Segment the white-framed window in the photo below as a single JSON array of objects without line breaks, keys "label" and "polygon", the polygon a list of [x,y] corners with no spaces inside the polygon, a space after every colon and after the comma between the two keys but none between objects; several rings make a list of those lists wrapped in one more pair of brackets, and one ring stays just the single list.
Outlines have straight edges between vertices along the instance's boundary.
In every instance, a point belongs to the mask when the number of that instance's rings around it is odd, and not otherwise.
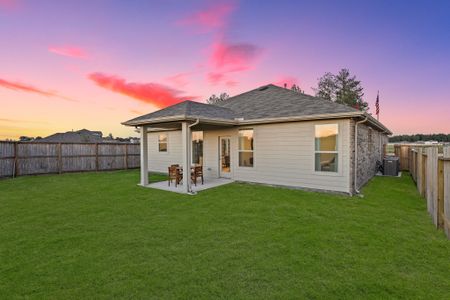
[{"label": "white-framed window", "polygon": [[253,129],[243,129],[239,130],[239,146],[238,150],[239,162],[239,167],[253,167],[254,165],[254,133]]},{"label": "white-framed window", "polygon": [[167,133],[162,133],[158,135],[158,151],[161,152],[167,152],[168,148],[168,137]]},{"label": "white-framed window", "polygon": [[338,149],[338,138],[339,128],[338,124],[321,124],[319,125],[315,125],[315,171],[320,172],[338,172],[338,160],[339,156]]},{"label": "white-framed window", "polygon": [[203,165],[203,131],[193,131],[192,134],[192,163],[194,164]]}]

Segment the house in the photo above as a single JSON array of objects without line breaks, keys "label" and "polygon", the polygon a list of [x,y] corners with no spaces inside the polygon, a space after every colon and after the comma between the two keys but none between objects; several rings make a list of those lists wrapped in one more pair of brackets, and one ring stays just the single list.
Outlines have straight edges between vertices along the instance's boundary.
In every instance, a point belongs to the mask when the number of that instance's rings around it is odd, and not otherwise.
[{"label": "house", "polygon": [[[167,167],[172,164],[181,164],[185,169],[192,164],[201,164],[206,177],[213,178],[223,177],[238,181],[347,193],[351,194],[358,193],[361,187],[376,174],[376,162],[382,160],[384,146],[388,141],[389,130],[369,114],[341,104],[300,93],[270,84],[235,96],[215,105],[187,101],[126,121],[123,125],[139,127],[141,139],[141,185],[148,185],[148,171],[167,172]],[[186,193],[190,191],[190,180],[185,180],[183,188]]]},{"label": "house", "polygon": [[82,129],[77,131],[70,131],[62,133],[56,133],[51,135],[44,138],[34,140],[37,142],[45,142],[68,143],[100,143],[104,142],[103,135],[101,131],[91,131],[86,129]]}]

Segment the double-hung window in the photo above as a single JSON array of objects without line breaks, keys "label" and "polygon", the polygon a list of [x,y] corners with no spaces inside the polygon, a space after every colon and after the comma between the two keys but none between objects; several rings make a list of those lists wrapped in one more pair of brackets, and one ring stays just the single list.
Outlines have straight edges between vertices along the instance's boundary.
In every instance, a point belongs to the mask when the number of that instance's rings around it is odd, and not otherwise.
[{"label": "double-hung window", "polygon": [[339,132],[338,124],[323,124],[319,125],[315,125],[315,171],[324,172],[338,172],[338,130]]},{"label": "double-hung window", "polygon": [[253,129],[242,129],[244,130],[239,130],[239,146],[238,150],[239,154],[238,153],[239,159],[239,166],[242,167],[253,167],[254,163],[254,148]]},{"label": "double-hung window", "polygon": [[163,134],[159,134],[158,139],[158,151],[161,152],[167,152],[168,146],[168,137],[167,133],[161,133]]}]

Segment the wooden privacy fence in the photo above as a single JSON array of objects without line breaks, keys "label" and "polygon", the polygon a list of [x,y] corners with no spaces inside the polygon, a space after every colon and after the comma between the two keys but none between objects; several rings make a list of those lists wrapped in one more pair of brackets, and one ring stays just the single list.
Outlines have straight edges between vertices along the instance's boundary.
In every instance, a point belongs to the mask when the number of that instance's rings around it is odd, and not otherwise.
[{"label": "wooden privacy fence", "polygon": [[139,144],[111,143],[55,143],[33,142],[0,142],[0,177],[12,177],[26,175],[91,171],[98,171],[115,170],[133,168],[138,168],[140,164],[140,149]]},{"label": "wooden privacy fence", "polygon": [[417,186],[419,193],[427,200],[427,209],[432,218],[434,224],[439,228],[443,228],[448,238],[450,239],[450,146],[428,146],[406,145],[395,145],[395,152],[399,157],[401,169],[410,172],[413,179]]}]

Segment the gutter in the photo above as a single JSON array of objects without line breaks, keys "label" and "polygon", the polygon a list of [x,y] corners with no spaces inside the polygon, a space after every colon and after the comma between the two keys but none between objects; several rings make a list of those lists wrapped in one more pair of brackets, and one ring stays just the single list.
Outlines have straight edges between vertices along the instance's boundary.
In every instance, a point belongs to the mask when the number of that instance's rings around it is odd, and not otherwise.
[{"label": "gutter", "polygon": [[355,124],[355,135],[354,142],[355,152],[354,171],[354,189],[357,194],[360,194],[360,192],[358,188],[357,187],[357,177],[358,157],[358,125],[366,122],[369,118],[368,116],[365,116],[365,119],[357,122]]}]

